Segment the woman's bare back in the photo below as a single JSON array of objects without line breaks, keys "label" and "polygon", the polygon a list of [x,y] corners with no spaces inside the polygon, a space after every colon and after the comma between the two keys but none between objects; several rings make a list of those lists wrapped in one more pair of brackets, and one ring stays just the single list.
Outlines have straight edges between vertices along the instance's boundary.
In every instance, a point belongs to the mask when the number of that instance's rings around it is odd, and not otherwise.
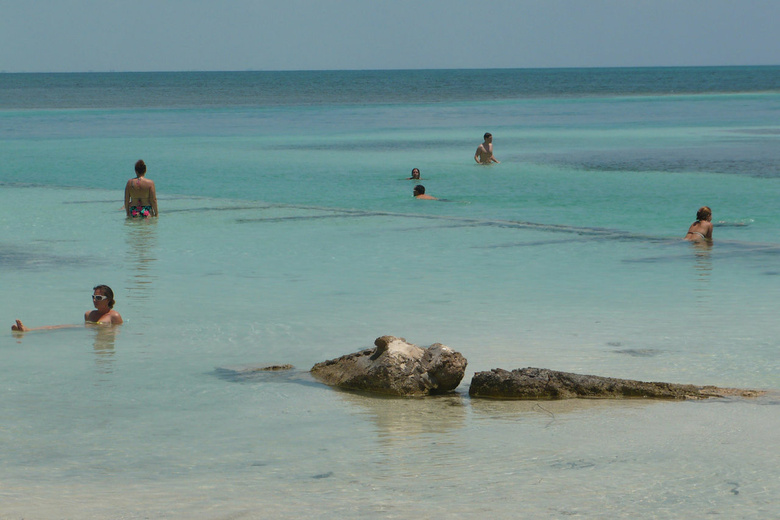
[{"label": "woman's bare back", "polygon": [[143,207],[147,206],[152,208],[152,216],[157,216],[157,203],[155,185],[153,181],[142,176],[128,180],[125,191],[125,201],[126,209],[129,215],[130,207]]}]

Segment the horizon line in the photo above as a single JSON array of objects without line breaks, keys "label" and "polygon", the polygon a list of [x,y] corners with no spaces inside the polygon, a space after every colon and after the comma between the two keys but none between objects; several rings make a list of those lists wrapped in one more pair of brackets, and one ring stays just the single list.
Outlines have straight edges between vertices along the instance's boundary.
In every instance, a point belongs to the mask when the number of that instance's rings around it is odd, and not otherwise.
[{"label": "horizon line", "polygon": [[161,69],[139,70],[118,70],[114,69],[98,70],[48,71],[12,71],[0,70],[0,74],[111,74],[162,73],[239,73],[258,72],[267,73],[286,72],[290,73],[297,72],[379,72],[402,71],[416,72],[427,71],[488,71],[511,70],[570,70],[619,69],[659,69],[692,68],[734,68],[779,67],[780,63],[773,64],[707,65],[649,65],[615,66],[561,66],[539,67],[489,67],[477,68],[473,67],[455,68],[448,67],[440,68],[404,68],[328,69],[195,69],[179,69],[167,70]]}]

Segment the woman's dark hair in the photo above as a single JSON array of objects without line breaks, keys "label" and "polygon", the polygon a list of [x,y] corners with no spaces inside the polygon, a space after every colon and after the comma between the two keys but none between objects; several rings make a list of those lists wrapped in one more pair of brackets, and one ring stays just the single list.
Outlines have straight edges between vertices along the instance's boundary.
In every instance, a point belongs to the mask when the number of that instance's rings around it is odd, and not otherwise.
[{"label": "woman's dark hair", "polygon": [[105,285],[98,285],[93,288],[93,292],[99,290],[106,296],[108,297],[109,301],[109,308],[113,308],[114,304],[115,304],[113,291],[109,286]]},{"label": "woman's dark hair", "polygon": [[144,175],[146,172],[146,166],[143,160],[138,160],[135,164],[135,171],[137,175]]}]

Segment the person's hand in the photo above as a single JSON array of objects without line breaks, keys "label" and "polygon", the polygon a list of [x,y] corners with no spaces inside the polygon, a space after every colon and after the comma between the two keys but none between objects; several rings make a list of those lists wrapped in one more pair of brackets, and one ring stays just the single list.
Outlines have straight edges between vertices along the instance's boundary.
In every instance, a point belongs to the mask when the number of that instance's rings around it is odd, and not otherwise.
[{"label": "person's hand", "polygon": [[17,319],[16,324],[11,327],[12,331],[21,332],[25,332],[31,330],[29,329],[23,325],[21,321]]}]

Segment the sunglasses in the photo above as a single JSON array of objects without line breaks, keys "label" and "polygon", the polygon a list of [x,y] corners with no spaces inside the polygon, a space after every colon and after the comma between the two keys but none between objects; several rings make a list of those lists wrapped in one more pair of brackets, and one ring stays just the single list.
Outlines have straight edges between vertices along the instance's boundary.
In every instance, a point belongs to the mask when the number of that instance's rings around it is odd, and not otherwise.
[{"label": "sunglasses", "polygon": [[108,299],[108,297],[103,295],[92,295],[93,302],[94,301],[103,301]]}]

